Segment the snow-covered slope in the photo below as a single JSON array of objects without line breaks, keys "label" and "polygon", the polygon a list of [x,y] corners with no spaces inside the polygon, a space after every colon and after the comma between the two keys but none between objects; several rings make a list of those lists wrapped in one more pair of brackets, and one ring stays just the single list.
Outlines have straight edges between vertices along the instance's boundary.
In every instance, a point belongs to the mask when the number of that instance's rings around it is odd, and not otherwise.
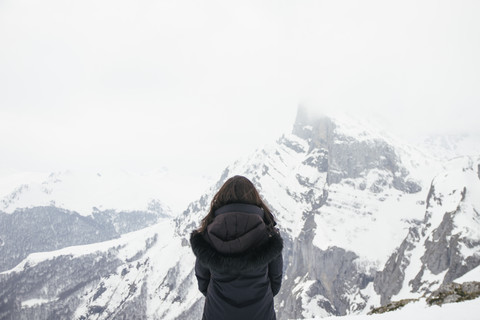
[{"label": "snow-covered slope", "polygon": [[[0,202],[0,210],[10,214],[19,208],[29,208],[39,206],[52,206],[77,212],[82,215],[86,216],[90,215],[95,211],[113,210],[120,211],[146,211],[161,203],[164,212],[172,205],[178,212],[186,206],[185,194],[193,196],[193,186],[199,188],[195,183],[199,184],[198,179],[194,179],[184,186],[181,193],[176,189],[185,178],[174,176],[167,170],[157,170],[147,173],[139,174],[118,170],[110,170],[101,172],[81,171],[68,171],[51,173],[40,181],[37,176],[34,182],[19,184],[7,191],[7,186],[12,186],[12,181],[19,181],[8,177],[0,185],[4,193],[3,197]],[[165,199],[168,203],[160,200]]]},{"label": "snow-covered slope", "polygon": [[[41,183],[45,180],[48,175],[42,172],[20,172],[6,171],[2,171],[0,174],[0,199],[2,199],[13,192],[17,188],[22,185],[34,183]],[[3,201],[1,201],[0,210],[4,209]]]},{"label": "snow-covered slope", "polygon": [[[0,272],[13,267],[32,252],[55,250],[68,246],[93,243],[115,238],[124,233],[140,229],[156,223],[160,217],[172,216],[172,212],[159,198],[164,190],[169,187],[162,178],[168,176],[167,172],[156,171],[148,175],[136,175],[120,171],[111,171],[104,173],[68,172],[53,173],[41,179],[39,174],[23,176],[28,183],[24,183],[2,198],[0,212]],[[0,184],[3,190],[15,183],[21,182],[18,175],[3,177]]]},{"label": "snow-covered slope", "polygon": [[468,134],[443,134],[429,135],[421,139],[419,146],[433,156],[439,159],[448,160],[462,156],[472,156],[480,154],[480,135],[472,133]]},{"label": "snow-covered slope", "polygon": [[400,320],[411,319],[434,320],[477,320],[480,313],[480,297],[474,300],[457,303],[447,304],[440,306],[429,306],[423,301],[410,304],[397,311],[376,315],[354,315],[339,317],[331,317],[308,319],[311,320],[380,320]]},{"label": "snow-covered slope", "polygon": [[[191,265],[195,262],[189,247],[173,234],[174,228],[170,219],[165,219],[159,223],[139,231],[126,234],[117,239],[89,245],[69,247],[55,251],[32,254],[16,267],[0,274],[0,319],[23,317],[29,319],[112,319],[195,319],[195,315],[189,318],[188,312],[199,299],[201,294],[195,290],[182,291],[182,286],[190,289],[194,287],[194,277]],[[185,296],[180,295],[185,291]]]},{"label": "snow-covered slope", "polygon": [[[407,236],[395,253],[391,257],[382,273],[377,277],[375,286],[382,295],[382,304],[391,299],[396,300],[415,297],[434,290],[443,283],[451,282],[480,264],[480,156],[474,157],[465,156],[451,160],[445,165],[445,169],[432,180],[426,204],[425,218],[417,225],[412,227]],[[388,283],[394,283],[388,287]]]}]

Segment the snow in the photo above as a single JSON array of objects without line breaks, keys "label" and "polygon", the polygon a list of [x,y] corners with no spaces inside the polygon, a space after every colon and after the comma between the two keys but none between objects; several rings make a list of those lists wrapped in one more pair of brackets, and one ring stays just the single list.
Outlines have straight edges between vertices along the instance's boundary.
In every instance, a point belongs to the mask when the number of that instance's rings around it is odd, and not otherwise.
[{"label": "snow", "polygon": [[[301,163],[307,158],[308,145],[306,141],[293,135],[286,135],[282,138],[294,145],[300,146],[303,151],[299,152],[287,146],[280,141],[274,145],[265,147],[263,150],[259,150],[249,157],[244,158],[228,168],[231,177],[236,174],[244,175],[255,183],[259,190],[262,196],[268,203],[272,203],[275,210],[274,214],[280,226],[286,230],[294,237],[298,237],[304,222],[302,219],[303,213],[311,210],[311,204],[300,201],[301,195],[306,193],[313,189],[321,192],[326,181],[326,175],[318,172],[317,170]],[[299,181],[299,176],[304,177],[313,185],[309,187],[302,186]],[[261,176],[252,175],[253,172],[257,173],[266,170]]]},{"label": "snow", "polygon": [[477,267],[467,273],[459,278],[455,279],[454,282],[459,283],[470,282],[475,281],[480,282],[480,266],[477,266]]},{"label": "snow", "polygon": [[[434,320],[476,320],[479,318],[480,310],[480,297],[474,300],[456,303],[445,304],[441,306],[433,306],[429,307],[424,300],[406,305],[406,306],[398,310],[381,314],[367,315],[354,315],[339,317],[332,317],[320,318],[323,320],[374,320],[378,319],[385,320],[398,320],[411,319]],[[321,319],[319,318],[312,318],[308,320]]]},{"label": "snow", "polygon": [[[32,268],[35,264],[61,256],[68,256],[72,259],[92,253],[111,252],[113,248],[118,258],[125,262],[107,277],[102,278],[97,287],[87,286],[84,292],[78,296],[82,301],[75,312],[75,319],[87,314],[92,304],[106,307],[102,313],[104,317],[115,316],[124,301],[133,299],[143,292],[144,285],[147,293],[146,313],[149,319],[174,319],[198,301],[202,295],[196,288],[192,271],[195,258],[189,246],[181,246],[182,239],[174,234],[174,224],[172,220],[166,219],[161,222],[148,228],[123,235],[118,239],[88,245],[67,247],[56,251],[31,254],[16,267],[2,274],[21,272],[27,265]],[[40,298],[32,298],[22,302],[22,307],[27,308],[53,301]],[[174,270],[174,283],[180,282],[183,287],[173,290],[169,283],[168,273]],[[147,242],[152,242],[155,237],[157,241],[151,247],[147,247]],[[185,294],[181,302],[176,300],[179,294]],[[103,287],[103,291],[98,290]]]},{"label": "snow", "polygon": [[308,275],[304,276],[305,277],[295,279],[295,286],[292,290],[292,294],[302,301],[302,316],[307,318],[314,316],[325,317],[329,315],[327,311],[321,307],[321,303],[325,302],[329,303],[327,299],[321,295],[316,295],[312,297],[308,294],[309,290],[316,282],[315,280],[306,280],[308,277]]},{"label": "snow", "polygon": [[72,258],[97,252],[105,252],[112,248],[119,247],[118,257],[123,260],[127,260],[135,256],[136,253],[145,249],[146,244],[145,240],[151,238],[156,235],[160,235],[157,241],[165,244],[172,241],[174,232],[174,223],[169,219],[164,219],[156,224],[140,230],[124,234],[120,238],[92,244],[66,247],[55,251],[41,252],[32,253],[15,267],[0,274],[19,273],[27,267],[32,267],[44,261],[53,259],[60,256],[69,256]]},{"label": "snow", "polygon": [[367,287],[362,290],[361,291],[361,295],[365,297],[366,297],[366,303],[363,314],[372,308],[377,307],[381,305],[381,299],[380,295],[377,294],[374,288],[374,283],[372,282],[367,285]]},{"label": "snow", "polygon": [[[463,159],[464,163],[461,180],[462,178],[465,188],[465,198],[461,205],[459,212],[454,218],[454,223],[458,232],[462,237],[466,237],[473,242],[480,242],[480,180],[477,175],[476,168],[480,162],[480,157],[475,160],[471,158]],[[462,252],[465,257],[472,255],[472,249],[462,246]]]},{"label": "snow", "polygon": [[29,308],[34,306],[52,302],[56,301],[55,300],[51,300],[39,298],[37,299],[31,299],[23,301],[21,303],[22,308]]},{"label": "snow", "polygon": [[[336,126],[335,132],[340,135],[354,138],[358,141],[362,141],[385,140],[388,136],[385,131],[382,130],[378,124],[371,119],[362,118],[342,111],[336,111],[332,110],[324,115],[332,119]],[[343,140],[338,142],[343,143]]]},{"label": "snow", "polygon": [[18,209],[39,206],[54,206],[76,212],[85,216],[91,215],[95,208],[101,211],[105,210],[128,211],[148,211],[152,202],[163,203],[164,213],[168,213],[171,207],[176,215],[184,210],[190,200],[198,196],[206,189],[210,182],[208,178],[187,176],[180,174],[173,173],[166,169],[162,169],[143,173],[135,173],[122,170],[105,170],[101,172],[87,171],[71,171],[57,172],[49,174],[22,175],[18,174],[4,177],[0,181],[0,210],[11,213]]},{"label": "snow", "polygon": [[[123,263],[95,285],[87,285],[78,296],[80,303],[75,312],[74,317],[79,318],[89,313],[89,309],[92,305],[104,308],[99,319],[114,317],[122,308],[125,301],[131,301],[141,294],[146,294],[146,314],[149,319],[174,319],[179,317],[181,313],[188,309],[202,297],[201,293],[197,290],[192,268],[195,262],[195,258],[189,246],[182,245],[182,238],[174,234],[174,221],[165,218],[162,222],[144,229],[123,235],[118,239],[87,245],[69,247],[54,251],[30,254],[27,258],[14,268],[2,274],[19,273],[26,267],[33,267],[37,264],[61,256],[66,256],[72,259],[97,252],[100,256],[104,253],[115,254]],[[49,300],[40,297],[35,297],[22,301],[22,308],[28,308],[56,300],[55,296]],[[181,300],[177,300],[179,296],[183,296]]]},{"label": "snow", "polygon": [[430,154],[441,160],[450,160],[459,156],[476,155],[480,155],[480,134],[470,133],[472,134],[443,134],[431,135],[423,137],[420,146]]},{"label": "snow", "polygon": [[[313,242],[319,248],[325,250],[333,246],[341,247],[356,253],[362,261],[369,261],[371,266],[381,269],[395,248],[399,245],[406,235],[411,224],[410,220],[421,219],[424,214],[424,206],[417,204],[418,200],[426,197],[426,190],[422,191],[421,194],[406,194],[393,188],[381,194],[375,194],[366,190],[361,190],[357,187],[363,179],[351,180],[352,184],[336,184],[328,186],[329,200],[326,205],[320,208],[315,216],[315,220],[318,229]],[[367,178],[367,186],[370,184],[370,174]]]},{"label": "snow", "polygon": [[[477,175],[477,167],[480,162],[480,157],[460,157],[448,162],[446,166],[446,172],[440,174],[434,179],[435,187],[435,197],[442,199],[440,204],[435,202],[432,211],[432,224],[438,225],[446,212],[454,212],[453,221],[455,228],[453,234],[459,234],[461,238],[466,238],[473,243],[480,241],[480,180]],[[462,246],[462,251],[465,257],[471,256],[475,252],[463,245]]]},{"label": "snow", "polygon": [[[405,275],[401,291],[391,300],[398,300],[408,298],[416,298],[419,293],[411,293],[410,281],[422,270],[422,263],[421,259],[425,252],[424,241],[432,241],[434,232],[444,218],[445,214],[453,214],[453,226],[452,235],[460,234],[460,238],[474,243],[480,241],[480,226],[478,214],[478,204],[480,192],[480,184],[475,169],[479,162],[478,157],[460,157],[452,160],[445,164],[445,169],[436,176],[432,183],[434,190],[426,215],[425,228],[419,233],[424,235],[417,239],[410,239],[415,246],[411,251],[407,252],[409,263],[404,271]],[[441,284],[448,269],[435,275],[426,267],[421,278],[423,284],[419,292],[424,289],[433,290]],[[459,251],[465,258],[480,255],[477,247],[470,248],[460,241]],[[463,200],[462,193],[464,189],[467,191]]]},{"label": "snow", "polygon": [[48,175],[42,172],[5,172],[0,175],[0,199],[7,196],[9,194],[16,188],[22,185],[27,185],[31,183],[40,183],[45,180]]},{"label": "snow", "polygon": [[[319,155],[320,149],[309,152],[308,142],[294,135],[285,135],[278,143],[242,160],[229,168],[230,175],[237,174],[245,175],[256,182],[263,197],[270,203],[274,204],[275,214],[280,226],[294,238],[298,236],[305,222],[303,214],[312,211],[312,203],[304,201],[309,193],[314,200],[322,198],[325,189],[329,194],[329,202],[318,211],[314,218],[317,228],[314,244],[324,250],[332,246],[341,247],[357,253],[362,261],[368,261],[369,266],[381,267],[395,248],[404,238],[412,221],[424,218],[424,205],[420,203],[426,199],[428,189],[424,188],[420,193],[409,195],[395,189],[389,189],[377,195],[367,189],[377,180],[389,173],[378,170],[372,170],[366,174],[365,178],[349,179],[345,183],[328,185],[326,182],[327,174],[310,165],[306,164],[306,160]],[[248,175],[254,168],[257,172],[266,167],[268,169],[263,175],[252,177]],[[360,190],[359,185],[366,183],[367,190]],[[364,138],[371,137],[371,133],[364,133]],[[288,145],[300,146],[295,150]],[[379,246],[378,237],[384,239]]]}]

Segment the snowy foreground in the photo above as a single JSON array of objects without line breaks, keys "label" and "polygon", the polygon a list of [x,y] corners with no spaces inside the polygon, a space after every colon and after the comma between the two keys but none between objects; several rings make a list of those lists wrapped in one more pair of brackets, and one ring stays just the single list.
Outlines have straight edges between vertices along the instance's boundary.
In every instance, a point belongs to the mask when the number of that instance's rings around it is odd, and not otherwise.
[{"label": "snowy foreground", "polygon": [[[382,314],[368,315],[357,315],[337,317],[333,317],[321,318],[323,320],[375,320],[379,319],[384,320],[402,320],[407,319],[411,320],[415,319],[430,320],[476,320],[480,319],[480,298],[459,303],[451,303],[440,306],[428,306],[424,300],[414,303],[409,304],[399,310]],[[318,320],[320,318],[308,319],[311,320]]]}]

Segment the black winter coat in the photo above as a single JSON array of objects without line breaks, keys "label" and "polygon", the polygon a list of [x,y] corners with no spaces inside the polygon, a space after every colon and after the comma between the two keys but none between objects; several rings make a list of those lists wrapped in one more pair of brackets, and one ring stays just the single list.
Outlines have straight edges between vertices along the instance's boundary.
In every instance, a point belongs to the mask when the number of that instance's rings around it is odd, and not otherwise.
[{"label": "black winter coat", "polygon": [[199,290],[206,296],[202,320],[276,320],[273,298],[279,291],[281,285],[283,261],[282,257],[283,241],[278,231],[268,232],[263,219],[263,210],[257,206],[245,204],[229,204],[218,209],[215,213],[215,219],[207,228],[205,233],[192,232],[190,242],[196,258],[195,272],[198,282]]}]

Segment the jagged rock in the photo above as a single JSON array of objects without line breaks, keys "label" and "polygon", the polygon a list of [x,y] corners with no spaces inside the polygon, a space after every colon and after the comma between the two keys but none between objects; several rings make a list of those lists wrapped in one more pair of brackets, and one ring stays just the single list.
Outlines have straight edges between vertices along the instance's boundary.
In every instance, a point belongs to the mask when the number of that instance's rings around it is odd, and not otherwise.
[{"label": "jagged rock", "polygon": [[377,308],[373,308],[370,312],[368,312],[369,315],[376,314],[381,314],[383,313],[397,310],[412,302],[418,301],[418,299],[403,299],[403,300],[391,302],[383,306]]},{"label": "jagged rock", "polygon": [[[384,170],[389,173],[389,178],[393,187],[399,190],[409,193],[416,193],[422,190],[421,186],[417,182],[407,178],[409,171],[401,165],[400,157],[396,154],[394,147],[382,140],[376,139],[360,141],[350,136],[345,135],[336,131],[336,125],[334,121],[328,117],[311,117],[307,109],[299,107],[297,116],[292,133],[308,141],[310,147],[309,152],[316,150],[320,150],[323,155],[323,159],[327,159],[327,164],[320,161],[319,172],[328,172],[327,183],[340,183],[343,179],[360,177],[368,171],[373,169]],[[376,186],[377,192],[381,192],[382,189]]]},{"label": "jagged rock", "polygon": [[[460,302],[475,299],[480,297],[480,282],[468,282],[460,284],[453,282],[440,286],[440,288],[432,292],[426,299],[427,304],[431,306],[436,305],[440,306],[446,303]],[[415,299],[404,299],[397,301],[393,301],[387,304],[377,308],[373,308],[368,314],[379,314],[396,310],[410,303],[419,301],[419,298]]]},{"label": "jagged rock", "polygon": [[[381,295],[381,304],[385,304],[403,288],[407,286],[411,295],[419,295],[428,294],[442,284],[448,284],[476,267],[480,264],[480,257],[476,254],[465,255],[466,250],[472,252],[478,251],[480,247],[479,239],[469,237],[477,227],[478,223],[475,214],[475,207],[469,203],[479,195],[472,193],[468,187],[464,185],[463,181],[474,181],[468,178],[473,172],[472,158],[467,157],[456,159],[451,165],[455,164],[448,173],[439,174],[432,182],[426,201],[426,210],[424,220],[419,224],[412,227],[407,236],[400,246],[390,258],[382,271],[378,273],[375,279],[375,291]],[[411,260],[412,255],[420,257],[420,262],[417,270],[410,270],[409,274],[416,274],[412,279],[405,279],[406,268],[415,268]],[[472,223],[458,227],[458,221],[462,221],[463,217],[470,217]],[[427,280],[432,277],[440,277],[435,280]]]},{"label": "jagged rock", "polygon": [[426,300],[429,305],[441,305],[447,303],[459,302],[463,301],[470,300],[480,297],[480,282],[468,282],[460,284],[453,282],[448,284],[443,285],[438,289],[433,292]]},{"label": "jagged rock", "polygon": [[403,284],[405,275],[404,270],[405,268],[410,262],[407,252],[413,250],[415,247],[415,243],[420,237],[417,227],[411,227],[405,240],[401,244],[399,248],[390,257],[385,265],[383,270],[376,273],[374,284],[374,288],[377,293],[380,294],[381,299],[380,303],[384,305],[389,303],[391,297],[399,293]]}]

